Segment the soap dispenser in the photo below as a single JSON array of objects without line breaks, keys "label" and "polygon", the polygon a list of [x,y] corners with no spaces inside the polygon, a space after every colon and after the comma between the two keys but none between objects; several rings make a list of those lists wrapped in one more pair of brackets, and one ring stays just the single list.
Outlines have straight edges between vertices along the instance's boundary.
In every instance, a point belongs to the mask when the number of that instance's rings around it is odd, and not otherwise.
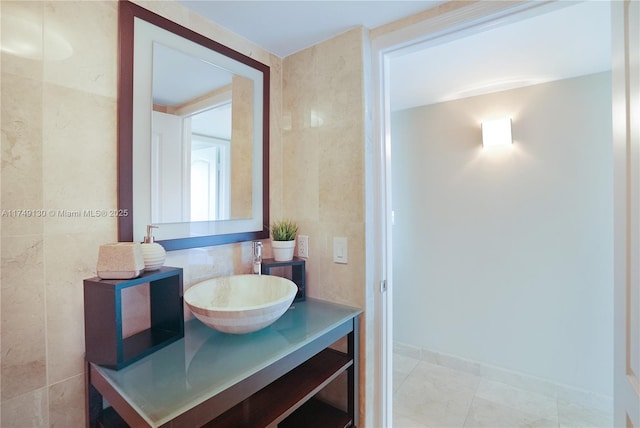
[{"label": "soap dispenser", "polygon": [[144,271],[153,271],[158,269],[163,266],[166,256],[166,251],[161,245],[155,242],[151,232],[151,228],[157,228],[159,226],[147,225],[147,233],[141,246],[145,267]]}]

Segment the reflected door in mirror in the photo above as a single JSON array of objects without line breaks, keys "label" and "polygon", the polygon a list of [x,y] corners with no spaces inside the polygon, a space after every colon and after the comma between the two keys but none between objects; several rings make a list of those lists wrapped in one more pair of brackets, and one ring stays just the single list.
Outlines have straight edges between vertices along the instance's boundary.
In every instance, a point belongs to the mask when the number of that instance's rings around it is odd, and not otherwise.
[{"label": "reflected door in mirror", "polygon": [[151,161],[151,221],[156,224],[243,219],[251,218],[252,213],[253,119],[253,80],[233,74],[203,60],[155,42],[153,46],[153,103]]}]

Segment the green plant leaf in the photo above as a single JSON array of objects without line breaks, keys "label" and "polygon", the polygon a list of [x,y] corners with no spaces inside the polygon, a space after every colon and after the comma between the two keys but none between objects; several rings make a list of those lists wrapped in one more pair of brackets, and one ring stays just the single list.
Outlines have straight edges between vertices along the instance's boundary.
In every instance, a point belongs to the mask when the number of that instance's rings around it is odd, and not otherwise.
[{"label": "green plant leaf", "polygon": [[295,240],[298,231],[298,227],[297,223],[291,220],[281,220],[273,223],[272,224],[270,229],[273,240],[278,241],[288,241]]}]

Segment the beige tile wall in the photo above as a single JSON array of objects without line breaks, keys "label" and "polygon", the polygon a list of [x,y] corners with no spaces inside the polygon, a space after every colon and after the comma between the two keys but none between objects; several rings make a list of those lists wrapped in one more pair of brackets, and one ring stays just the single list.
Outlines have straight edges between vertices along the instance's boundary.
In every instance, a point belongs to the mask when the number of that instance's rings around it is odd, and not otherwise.
[{"label": "beige tile wall", "polygon": [[[34,33],[35,55],[31,60],[3,53],[1,66],[2,120],[2,209],[52,210],[114,207],[116,199],[115,121],[116,103],[116,46],[114,42],[117,28],[116,2],[1,2],[3,43],[15,36],[16,27]],[[1,356],[1,425],[8,427],[45,426],[82,426],[84,422],[84,394],[82,278],[94,276],[96,251],[99,243],[113,240],[116,232],[115,220],[45,216],[32,218],[8,215],[2,218],[2,262],[1,307],[2,317]],[[57,34],[69,41],[73,50],[71,56],[59,57],[54,38]]]},{"label": "beige tile wall", "polygon": [[[365,307],[364,138],[364,119],[365,115],[363,75],[365,33],[363,28],[357,28],[285,58],[283,62],[283,142],[282,157],[283,185],[281,217],[294,219],[300,223],[300,233],[309,236],[309,257],[307,263],[307,292],[309,296],[363,308]],[[333,263],[333,237],[346,237],[348,241],[348,264]],[[361,420],[364,415],[366,380],[364,370],[366,360],[364,320],[361,316],[361,401]]]},{"label": "beige tile wall", "polygon": [[[25,59],[2,52],[0,65],[2,146],[1,209],[61,210],[108,209],[117,207],[116,164],[117,61],[117,1],[57,1],[45,2],[1,1],[0,8],[3,42],[14,36],[16,27],[32,29],[37,46],[35,59]],[[94,276],[99,244],[117,240],[116,218],[11,216],[9,211],[0,219],[2,237],[0,305],[1,316],[0,359],[0,424],[3,428],[46,427],[84,427],[84,355],[82,279]],[[272,187],[278,195],[283,178],[277,169],[280,165],[281,59],[187,11],[176,2],[146,2],[145,6],[270,65],[273,81],[271,151],[274,157]],[[185,283],[189,284],[210,276],[250,271],[250,244],[238,244],[210,248],[178,251],[168,254],[167,265],[185,266]],[[64,59],[56,58],[54,34],[62,36],[73,48],[72,56]],[[272,202],[277,213],[281,198],[276,196]]]},{"label": "beige tile wall", "polygon": [[[295,219],[300,223],[300,233],[309,236],[309,253],[308,268],[309,296],[364,307],[364,142],[363,29],[354,29],[339,36],[299,52],[284,59],[283,126],[283,217]],[[333,237],[348,237],[348,264],[333,263]]]}]

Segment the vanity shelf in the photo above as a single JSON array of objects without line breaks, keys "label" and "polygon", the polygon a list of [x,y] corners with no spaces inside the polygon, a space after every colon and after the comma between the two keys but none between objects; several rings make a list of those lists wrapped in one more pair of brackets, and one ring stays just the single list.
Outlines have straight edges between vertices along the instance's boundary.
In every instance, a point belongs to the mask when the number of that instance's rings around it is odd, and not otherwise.
[{"label": "vanity shelf", "polygon": [[[116,419],[102,408],[104,397],[127,425],[133,427],[251,427],[313,427],[315,423],[324,428],[358,427],[358,317],[362,310],[313,299],[295,303],[275,324],[256,332],[243,335],[224,334],[209,328],[196,319],[186,322],[184,338],[120,370],[112,370],[93,363],[88,363],[88,427],[108,426]],[[347,396],[343,411],[315,399],[316,394],[340,375],[346,375]],[[331,345],[346,337],[347,352],[333,350]]]},{"label": "vanity shelf", "polygon": [[[249,428],[273,426],[293,426],[286,417],[302,406],[307,401],[339,375],[352,366],[353,362],[349,355],[330,349],[326,349],[271,384],[237,405],[204,427],[211,428]],[[336,413],[340,413],[345,420],[350,421],[348,414],[326,404]],[[335,427],[335,425],[322,424],[323,427]],[[279,398],[274,403],[274,397]]]},{"label": "vanity shelf", "polygon": [[353,422],[347,413],[343,412],[328,404],[320,400],[312,398],[302,406],[282,423],[278,425],[278,428],[324,428],[328,427],[339,428],[348,428],[353,426]]},{"label": "vanity shelf", "polygon": [[[84,280],[85,357],[87,361],[115,369],[120,369],[182,338],[184,334],[184,321],[182,297],[183,268],[162,267],[158,270],[144,273],[140,276],[132,279],[122,280],[101,279],[97,277]],[[124,337],[123,326],[122,292],[127,288],[141,286],[149,283],[150,327],[129,337]]]}]

